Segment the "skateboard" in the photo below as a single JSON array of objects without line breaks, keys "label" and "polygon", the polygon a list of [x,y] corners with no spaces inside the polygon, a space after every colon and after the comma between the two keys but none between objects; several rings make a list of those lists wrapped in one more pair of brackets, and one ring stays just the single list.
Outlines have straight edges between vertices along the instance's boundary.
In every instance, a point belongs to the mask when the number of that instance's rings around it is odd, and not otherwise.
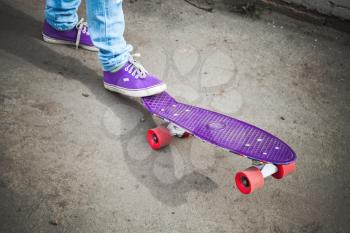
[{"label": "skateboard", "polygon": [[264,185],[264,179],[270,176],[280,179],[295,171],[296,167],[296,154],[288,145],[278,138],[267,132],[257,127],[247,123],[222,114],[201,108],[178,102],[166,92],[155,95],[141,98],[144,107],[152,114],[168,123],[167,127],[161,126],[147,131],[147,139],[150,146],[156,150],[163,148],[171,143],[173,136],[183,138],[192,135],[203,141],[226,150],[232,153],[243,156],[252,160],[252,166],[245,170],[237,172],[235,176],[235,180],[236,186],[241,193],[248,194],[263,187]]}]

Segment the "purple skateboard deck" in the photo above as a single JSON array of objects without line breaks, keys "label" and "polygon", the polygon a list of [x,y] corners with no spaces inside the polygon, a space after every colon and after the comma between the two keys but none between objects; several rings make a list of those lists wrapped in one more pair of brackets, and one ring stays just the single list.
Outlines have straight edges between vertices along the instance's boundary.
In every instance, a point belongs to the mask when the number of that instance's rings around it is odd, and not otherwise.
[{"label": "purple skateboard deck", "polygon": [[197,107],[177,102],[176,100],[164,91],[163,93],[156,95],[142,98],[144,105],[149,112],[164,120],[171,122],[197,137],[207,142],[230,151],[237,154],[242,155],[255,160],[277,164],[288,164],[296,160],[296,154],[286,143],[269,133],[252,125],[222,114]]}]

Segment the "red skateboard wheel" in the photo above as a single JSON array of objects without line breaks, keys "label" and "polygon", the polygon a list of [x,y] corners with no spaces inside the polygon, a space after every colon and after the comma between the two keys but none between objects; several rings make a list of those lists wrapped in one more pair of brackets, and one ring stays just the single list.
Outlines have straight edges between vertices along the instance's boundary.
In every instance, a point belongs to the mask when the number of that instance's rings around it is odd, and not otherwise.
[{"label": "red skateboard wheel", "polygon": [[172,136],[167,128],[161,126],[153,129],[148,130],[147,134],[147,138],[148,142],[152,149],[157,150],[166,146],[170,144],[172,140]]},{"label": "red skateboard wheel", "polygon": [[240,192],[244,194],[249,194],[258,189],[262,188],[264,184],[264,178],[260,170],[256,167],[251,167],[243,171],[237,172],[235,178],[236,185]]},{"label": "red skateboard wheel", "polygon": [[296,164],[297,163],[293,162],[292,163],[284,165],[277,165],[278,171],[276,173],[272,174],[273,177],[277,179],[281,179],[286,176],[292,173],[296,170]]}]

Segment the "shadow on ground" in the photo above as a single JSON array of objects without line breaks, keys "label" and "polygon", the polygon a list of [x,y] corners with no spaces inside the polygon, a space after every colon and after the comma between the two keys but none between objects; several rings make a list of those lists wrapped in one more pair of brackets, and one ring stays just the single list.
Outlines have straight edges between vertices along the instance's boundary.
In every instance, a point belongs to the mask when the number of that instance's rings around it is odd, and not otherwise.
[{"label": "shadow on ground", "polygon": [[[37,21],[33,18],[3,3],[0,3],[0,27],[1,31],[0,42],[0,49],[23,59],[40,69],[44,70],[48,72],[62,75],[66,79],[70,79],[78,81],[84,84],[96,96],[97,100],[108,106],[114,106],[118,103],[130,106],[136,110],[143,113],[145,120],[143,124],[139,123],[132,133],[125,137],[112,135],[105,129],[106,135],[116,140],[121,140],[124,150],[125,162],[128,166],[131,172],[137,179],[141,183],[150,190],[154,197],[158,199],[166,205],[175,206],[186,202],[186,193],[192,190],[197,190],[203,192],[208,192],[218,187],[215,183],[207,177],[195,172],[182,177],[182,179],[172,184],[163,184],[154,176],[152,168],[152,161],[136,161],[128,157],[126,148],[126,143],[134,133],[145,133],[147,129],[154,125],[152,118],[144,108],[134,100],[115,94],[109,92],[104,89],[101,82],[101,76],[78,60],[71,57],[62,55],[48,48],[41,39],[41,22]],[[152,155],[162,153],[161,156],[172,156],[168,152],[152,152]],[[116,109],[111,109],[116,116],[118,113]],[[6,198],[2,198],[1,202],[9,202]]]}]

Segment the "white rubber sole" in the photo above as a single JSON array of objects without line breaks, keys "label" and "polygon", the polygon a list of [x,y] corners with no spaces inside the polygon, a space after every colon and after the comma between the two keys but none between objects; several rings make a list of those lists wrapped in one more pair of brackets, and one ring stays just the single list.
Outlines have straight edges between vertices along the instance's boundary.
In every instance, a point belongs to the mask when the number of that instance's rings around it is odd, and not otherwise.
[{"label": "white rubber sole", "polygon": [[105,83],[104,82],[104,87],[108,90],[110,91],[119,93],[127,96],[134,97],[142,97],[149,96],[153,95],[158,94],[166,90],[167,88],[166,84],[164,84],[160,85],[145,89],[134,90],[130,90],[118,87],[117,86]]},{"label": "white rubber sole", "polygon": [[[54,44],[69,45],[75,46],[75,43],[67,41],[56,39],[49,37],[43,34],[43,40],[46,42]],[[81,48],[91,51],[96,52],[99,50],[96,47],[92,46],[83,45],[79,44],[78,46]]]}]

